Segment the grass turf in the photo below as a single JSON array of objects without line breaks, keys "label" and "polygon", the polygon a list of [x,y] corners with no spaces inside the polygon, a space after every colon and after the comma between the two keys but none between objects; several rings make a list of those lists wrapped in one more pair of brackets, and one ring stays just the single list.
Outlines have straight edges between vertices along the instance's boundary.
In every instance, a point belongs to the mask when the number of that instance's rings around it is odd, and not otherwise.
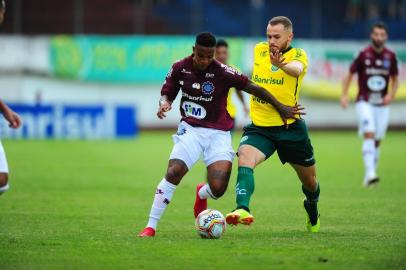
[{"label": "grass turf", "polygon": [[[250,206],[257,221],[250,227],[229,227],[221,240],[204,240],[199,238],[194,228],[193,209],[195,185],[206,177],[203,162],[198,163],[183,180],[161,221],[155,239],[140,239],[135,236],[145,226],[156,186],[164,174],[172,144],[169,132],[144,132],[135,140],[93,142],[55,141],[3,141],[9,160],[11,189],[0,197],[0,269],[211,269],[406,269],[406,193],[404,156],[406,152],[405,132],[390,132],[383,143],[379,173],[382,180],[378,187],[371,189],[362,189],[363,166],[360,153],[361,143],[354,132],[312,132],[311,136],[315,150],[321,190],[319,209],[321,213],[321,233],[311,235],[305,231],[301,188],[296,176],[288,165],[281,166],[276,155],[255,170],[256,188]],[[224,197],[217,201],[209,201],[209,207],[226,213],[234,208],[234,188],[236,176],[235,162],[229,188]],[[234,145],[238,145],[239,134],[234,134]]]}]

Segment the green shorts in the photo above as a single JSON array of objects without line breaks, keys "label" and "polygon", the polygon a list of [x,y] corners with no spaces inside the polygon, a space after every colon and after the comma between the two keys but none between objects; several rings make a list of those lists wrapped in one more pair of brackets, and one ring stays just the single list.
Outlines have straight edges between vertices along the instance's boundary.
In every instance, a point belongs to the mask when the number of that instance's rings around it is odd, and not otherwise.
[{"label": "green shorts", "polygon": [[313,150],[305,122],[304,120],[297,120],[286,128],[285,126],[265,127],[255,126],[254,124],[250,124],[244,127],[244,131],[239,145],[251,145],[260,150],[265,155],[267,160],[276,150],[280,160],[283,164],[287,162],[308,167],[315,164],[315,160]]}]

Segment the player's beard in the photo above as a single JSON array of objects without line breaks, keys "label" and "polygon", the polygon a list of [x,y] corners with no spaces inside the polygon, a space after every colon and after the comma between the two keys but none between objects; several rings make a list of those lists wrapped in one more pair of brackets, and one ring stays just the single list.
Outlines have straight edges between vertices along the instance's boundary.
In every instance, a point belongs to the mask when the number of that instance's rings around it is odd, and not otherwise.
[{"label": "player's beard", "polygon": [[383,48],[385,43],[382,41],[377,41],[373,39],[371,39],[371,41],[374,47],[378,49],[382,49]]},{"label": "player's beard", "polygon": [[270,46],[270,50],[271,52],[275,52],[276,50],[280,50],[278,51],[282,52],[288,48],[288,43],[289,41],[288,40],[286,41],[282,44],[280,45],[282,46]]}]

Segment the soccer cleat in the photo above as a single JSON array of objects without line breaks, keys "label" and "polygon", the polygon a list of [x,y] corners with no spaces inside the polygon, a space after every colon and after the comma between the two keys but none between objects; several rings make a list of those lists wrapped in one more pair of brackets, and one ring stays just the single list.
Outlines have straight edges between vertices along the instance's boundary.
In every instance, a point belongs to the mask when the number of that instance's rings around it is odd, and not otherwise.
[{"label": "soccer cleat", "polygon": [[143,231],[138,234],[138,237],[154,237],[155,235],[155,231],[154,229],[150,227],[145,227],[147,228],[143,229]]},{"label": "soccer cleat", "polygon": [[[317,211],[317,209],[312,209],[312,208],[311,204],[307,203],[307,201],[308,200],[304,199],[303,204],[304,208],[306,211],[306,227],[309,232],[315,233],[319,231],[320,227],[320,216]],[[314,211],[315,211],[315,213],[311,213]]]},{"label": "soccer cleat", "polygon": [[374,177],[366,178],[364,179],[363,186],[366,187],[366,188],[375,186],[379,181],[379,177],[375,175]]},{"label": "soccer cleat", "polygon": [[254,217],[249,212],[244,209],[237,209],[232,212],[233,213],[228,213],[226,216],[226,220],[227,224],[232,225],[238,225],[239,223],[245,225],[252,225],[250,224],[254,222]]},{"label": "soccer cleat", "polygon": [[196,192],[196,197],[194,205],[194,214],[195,218],[203,211],[207,209],[207,199],[200,199],[199,195],[199,191],[205,184],[206,183],[201,183],[197,185]]}]

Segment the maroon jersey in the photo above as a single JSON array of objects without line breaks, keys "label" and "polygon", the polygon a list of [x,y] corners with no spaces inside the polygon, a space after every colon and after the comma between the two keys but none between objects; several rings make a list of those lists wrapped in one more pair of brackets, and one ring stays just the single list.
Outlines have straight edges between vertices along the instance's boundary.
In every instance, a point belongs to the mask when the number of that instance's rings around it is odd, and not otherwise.
[{"label": "maroon jersey", "polygon": [[174,63],[167,75],[161,91],[161,95],[167,95],[170,101],[174,101],[180,89],[182,94],[180,109],[182,120],[193,126],[212,128],[227,131],[233,127],[233,121],[226,109],[227,101],[227,96],[230,88],[243,89],[247,86],[248,78],[244,75],[234,69],[215,60],[210,64],[206,70],[202,71],[194,69],[192,55]]},{"label": "maroon jersey", "polygon": [[357,97],[357,101],[365,100],[375,105],[383,105],[383,98],[387,92],[390,76],[398,76],[398,71],[396,54],[385,47],[382,52],[378,53],[374,50],[372,46],[369,46],[362,51],[361,51],[351,64],[350,73],[358,73],[358,81],[359,91]]}]

